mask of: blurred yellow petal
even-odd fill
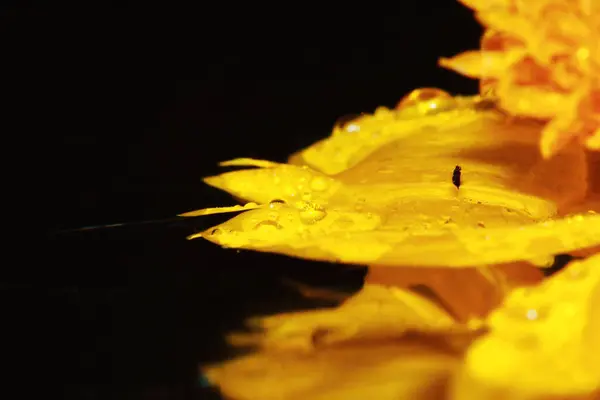
[[[534,288],[518,289],[511,293],[501,307],[491,315],[488,321],[490,333],[477,340],[469,349],[463,370],[456,380],[453,399],[496,398],[525,399],[558,398],[577,398],[595,393],[600,394],[600,315],[600,254],[581,261],[572,262],[565,269]]]
[[[419,295],[406,290],[395,288],[388,288],[378,285],[366,284],[363,289],[336,308],[313,311],[295,312],[266,317],[261,317],[251,320],[251,325],[261,329],[259,332],[235,334],[231,336],[232,343],[239,345],[253,345],[272,350],[318,351],[321,347],[343,342],[362,340],[381,340],[401,337],[410,332],[433,333],[468,332],[467,327],[459,327],[453,317],[441,308]]]
[[[534,86],[528,87],[517,87],[506,85],[499,85],[498,92],[501,98],[500,103],[503,109],[516,116],[528,116],[536,118],[548,118],[563,112],[564,107],[570,106],[570,100],[568,96],[543,88],[539,88]]]
[[[414,340],[376,342],[369,345],[352,343],[328,347],[312,353],[280,352],[262,352],[234,360],[218,366],[205,368],[205,373],[209,380],[218,385],[222,393],[229,398],[237,400],[361,400],[369,399],[386,400],[433,400],[445,398],[446,383],[451,373],[459,365],[457,354],[446,352],[433,345]]]
[[[400,267],[395,268],[371,266],[365,279],[366,283],[409,288],[421,293],[425,290],[435,295],[434,299],[439,301],[460,321],[465,322],[471,319],[484,317],[501,303],[507,293],[517,287],[539,283],[543,277],[542,271],[532,265],[525,263],[515,263],[488,267],[456,269],[450,269],[442,267],[432,268],[422,268]]]

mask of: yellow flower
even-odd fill
[[[243,158],[225,162],[223,166],[248,166],[253,167],[206,178],[206,182],[248,202],[245,206],[206,209],[183,214],[188,216],[224,212],[244,212],[191,238],[202,237],[225,247],[280,253],[304,258],[370,266],[363,290],[334,309],[278,315],[252,320],[258,332],[230,336],[233,344],[258,346],[258,353],[205,369],[208,378],[232,399],[377,399],[484,398],[477,393],[517,391],[523,398],[595,390],[595,374],[563,387],[538,387],[538,375],[519,368],[519,362],[537,363],[557,355],[558,345],[524,360],[507,351],[502,374],[477,375],[483,358],[496,357],[488,344],[512,335],[507,346],[522,346],[518,332],[542,326],[539,340],[551,342],[561,320],[568,326],[558,344],[581,345],[579,333],[590,317],[578,311],[595,310],[585,289],[567,305],[573,314],[562,312],[555,318],[544,319],[547,306],[518,294],[526,287],[544,294],[550,282],[559,282],[547,302],[561,294],[565,279],[557,277],[545,282],[538,267],[549,266],[557,253],[570,253],[587,256],[598,252],[600,241],[600,157],[571,142],[550,160],[539,154],[537,136],[544,124],[530,120],[514,119],[498,111],[494,103],[483,97],[454,97],[435,89],[421,89],[407,95],[394,110],[382,108],[335,128],[330,137],[292,156],[289,165]],[[497,326],[498,315],[516,308],[523,308],[519,322]],[[510,367],[522,375],[521,386],[510,387]],[[590,273],[585,285],[593,285],[597,276]],[[586,369],[574,358],[571,367]],[[598,263],[597,255],[585,263]]]
[[[537,118],[548,121],[542,132],[541,149],[545,157],[551,156],[576,137],[590,149],[600,151],[600,3],[594,0],[460,0],[475,10],[478,19],[487,28],[479,51],[470,51],[449,59],[441,59],[440,64],[468,76],[481,78],[482,92],[487,93],[491,90],[498,98],[502,107],[512,115]]]
[[[370,266],[363,289],[334,308],[277,315],[252,319],[253,332],[230,335],[231,344],[256,347],[253,354],[202,369],[229,399],[349,400],[358,399],[567,399],[600,398],[600,295],[600,152],[600,148],[599,21],[591,1],[511,0],[464,0],[488,28],[480,52],[470,52],[440,63],[481,80],[482,96],[454,96],[434,88],[418,89],[404,97],[393,110],[384,107],[335,127],[331,136],[291,156],[287,164],[239,158],[221,164],[230,167],[251,167],[204,179],[208,183],[247,203],[243,206],[204,209],[183,214],[189,216],[242,211],[236,217],[196,235],[227,248],[242,248],[308,259]],[[555,255],[567,253],[578,258],[551,278],[544,278],[543,268],[552,265]]]

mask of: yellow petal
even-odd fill
[[[289,203],[293,203],[297,201],[310,200],[317,203],[320,199],[325,200],[337,191],[340,185],[332,178],[306,167],[299,167],[291,165],[274,163],[260,160],[260,164],[255,164],[258,168],[230,172],[203,179],[206,183],[214,187],[227,191],[237,197],[258,203],[267,204],[271,201],[283,201]]]
[[[269,164],[263,168],[230,172],[207,179],[209,183],[246,200],[266,204],[276,199],[276,204],[247,212],[199,235],[222,246],[280,253],[318,260],[360,264],[423,266],[482,266],[551,256],[556,253],[594,246],[599,242],[597,217],[584,214],[576,218],[557,219],[562,210],[581,201],[587,194],[587,161],[584,151],[576,145],[569,146],[551,160],[544,160],[536,149],[541,125],[524,121],[509,121],[495,112],[465,108],[466,99],[458,109],[406,120],[397,125],[406,110],[380,111],[355,121],[361,132],[335,132],[330,138],[302,152],[300,157],[311,166]],[[462,169],[460,189],[453,184],[453,172],[458,164]],[[328,175],[319,171],[341,169],[336,175]],[[471,108],[478,101],[471,99]]]
[[[433,333],[468,332],[469,328],[458,326],[453,318],[444,310],[428,300],[412,292],[397,288],[388,288],[378,285],[367,284],[360,292],[349,298],[340,306],[336,308],[313,311],[294,312],[267,317],[257,318],[251,321],[253,326],[263,328],[257,333],[244,333],[232,335],[230,340],[237,345],[256,345],[270,350],[287,351],[291,350],[308,352],[317,351],[323,347],[344,342],[383,340],[393,338],[399,338],[410,332]]]
[[[368,399],[387,400],[432,400],[444,398],[445,386],[449,376],[457,366],[458,357],[420,341],[399,341],[374,343],[369,346],[358,344],[349,344],[341,346],[332,346],[310,354],[289,352],[263,352],[240,358],[215,367],[204,368],[206,375],[210,381],[218,385],[223,394],[229,398],[240,400],[362,400]]]
[[[475,342],[468,351],[464,368],[456,382],[454,398],[458,400],[477,398],[515,398],[522,399],[563,398],[589,395],[600,390],[600,365],[597,361],[600,354],[600,314],[599,310],[600,290],[600,254],[583,261],[572,262],[563,270],[535,288],[517,289],[506,300],[502,306],[489,317],[490,333]]]
[[[186,217],[193,217],[206,215],[227,213],[232,212],[236,212],[260,208],[261,206],[255,203],[251,202],[242,206],[238,205],[226,207],[219,207],[207,208],[188,212],[180,214],[177,216]]]
[[[514,50],[510,52],[500,51],[467,51],[451,58],[440,58],[439,65],[452,70],[466,76],[476,78],[493,78],[497,79],[506,75],[506,70],[517,60],[522,56],[522,52],[518,50]]]

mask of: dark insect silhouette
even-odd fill
[[[458,165],[457,165],[454,170],[452,176],[452,182],[457,189],[459,189],[461,184],[461,167]]]

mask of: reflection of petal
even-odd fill
[[[436,305],[414,293],[399,288],[387,288],[377,285],[365,285],[363,289],[336,308],[313,311],[295,312],[253,319],[252,325],[262,328],[264,332],[235,334],[231,338],[236,345],[257,345],[263,348],[283,350],[317,351],[323,347],[337,343],[361,340],[382,340],[401,337],[410,332],[435,333],[468,332],[468,328],[457,325],[452,317]]]
[[[510,294],[502,306],[487,319],[491,329],[489,334],[478,340],[469,349],[464,370],[456,386],[456,399],[488,398],[492,394],[504,398],[530,399],[584,395],[600,390],[600,365],[597,360],[600,353],[600,267],[600,254],[583,261],[572,262],[566,268],[535,288],[519,289]]]
[[[211,381],[216,383],[227,397],[238,400],[364,400],[368,399],[387,400],[422,400],[443,399],[447,380],[452,372],[457,366],[458,359],[455,355],[446,353],[421,341],[399,340],[368,344],[360,343],[329,347],[310,354],[289,352],[264,352],[240,358],[216,367],[207,368],[206,374]]]
[[[472,318],[483,317],[500,304],[506,294],[515,287],[534,284],[542,281],[543,275],[540,269],[526,263],[516,263],[483,268],[450,269],[441,267],[427,268],[395,267],[397,268],[371,266],[365,280],[366,283],[374,283],[393,286],[418,289],[424,286],[431,290],[437,299],[441,302],[461,321],[467,321]]]

